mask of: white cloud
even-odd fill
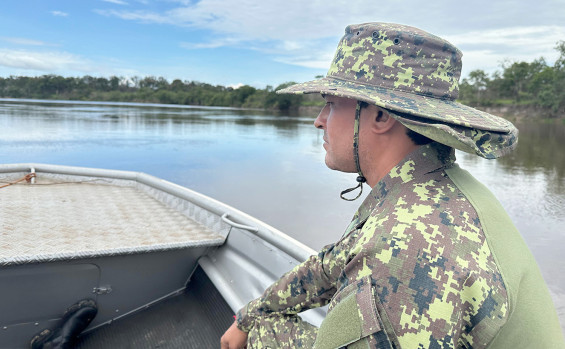
[[[52,44],[44,43],[46,42],[31,39],[14,37],[0,37],[1,42],[2,41],[7,42],[18,45],[29,46],[53,46]]]
[[[179,46],[186,49],[209,49],[227,46],[233,46],[238,44],[242,42],[242,39],[232,38],[226,37],[226,38],[214,40],[208,42],[200,43],[180,42]]]
[[[460,46],[467,45],[477,45],[475,46],[494,45],[506,49],[519,49],[523,52],[538,52],[553,48],[558,41],[565,39],[565,26],[527,26],[523,27],[510,27],[487,30],[473,31],[461,34],[445,37],[456,45]]]
[[[279,56],[274,58],[274,61],[287,64],[300,66],[309,68],[320,69],[328,69],[330,66],[332,55],[325,55],[330,58],[326,59],[319,59],[317,60],[311,57],[291,57]]]
[[[275,61],[312,68],[328,68],[339,38],[347,24],[374,21],[396,22],[413,25],[447,38],[462,49],[465,55],[466,67],[497,66],[502,58],[510,58],[531,60],[542,55],[549,57],[557,40],[565,37],[565,11],[561,0],[539,0],[534,4],[517,5],[511,1],[502,0],[498,2],[484,0],[462,3],[462,9],[455,11],[451,1],[440,0],[422,6],[420,1],[412,0],[389,2],[337,0],[333,1],[317,0],[304,1],[300,0],[279,1],[275,0],[203,0],[197,1],[178,0],[161,3],[160,11],[97,10],[99,14],[145,23],[168,24],[202,31],[201,42],[182,42],[180,46],[189,49],[210,49],[228,46],[257,50],[271,55]],[[521,27],[515,24],[523,22],[526,26]],[[521,17],[525,20],[517,22]]]
[[[60,11],[51,11],[51,14],[55,16],[66,17],[69,15],[68,13]]]
[[[114,16],[125,19],[168,24],[209,30],[214,33],[224,33],[250,40],[292,40],[315,39],[339,36],[346,24],[379,21],[409,24],[441,34],[457,30],[467,31],[478,28],[508,27],[516,24],[516,20],[527,13],[523,22],[529,25],[543,24],[548,25],[562,22],[564,15],[559,13],[559,2],[563,8],[562,0],[538,0],[536,4],[524,4],[517,6],[510,1],[478,0],[461,4],[465,11],[454,11],[452,2],[447,0],[438,0],[422,6],[420,1],[412,0],[385,2],[378,2],[371,0],[361,0],[353,2],[346,0],[327,1],[323,0],[289,0],[285,1],[273,0],[202,0],[198,1],[182,0],[161,2],[160,11],[102,11],[105,15]]]
[[[273,56],[275,61],[288,64],[317,69],[328,69],[337,46],[337,38],[332,38],[323,40],[286,41],[281,42],[272,49],[268,49],[262,48],[261,51],[269,53]]]
[[[236,84],[231,85],[227,86],[230,87],[234,89],[237,89],[245,85],[242,83],[238,83]]]
[[[346,24],[370,19],[377,10],[382,9],[385,5],[351,3],[345,0],[328,2],[320,0],[304,1],[299,0],[279,1],[270,1],[242,0],[238,1],[222,0],[202,0],[197,2],[189,1],[176,1],[176,6],[159,12],[138,10],[133,11],[123,10],[96,10],[99,14],[148,23],[158,23],[189,27],[208,30],[213,33],[225,34],[247,40],[291,40],[314,39],[339,36],[343,29],[336,33],[335,28],[344,28]],[[322,8],[324,13],[319,13]]]
[[[20,76],[24,76],[48,74],[55,74],[65,76],[80,76],[84,75],[101,76],[121,76],[128,77],[150,75],[146,70],[142,71],[128,66],[124,62],[109,58],[99,58],[95,61],[71,53],[54,51],[48,52],[0,48],[0,76],[7,76],[11,75]]]
[[[97,9],[93,11],[101,15],[110,17],[114,16],[126,20],[132,20],[141,22],[146,23],[153,23],[166,24],[164,23],[173,24],[170,20],[166,17],[156,13],[145,11],[129,11],[107,10],[103,10]]]
[[[19,69],[49,72],[69,70],[84,72],[89,72],[93,71],[93,64],[87,60],[78,56],[64,52],[37,52],[25,50],[20,50],[0,49],[0,66]]]
[[[126,2],[121,0],[102,0],[102,1],[115,4],[122,5],[130,5]]]
[[[499,69],[502,62],[506,60],[530,62],[543,56],[550,65],[559,56],[554,48],[557,42],[565,38],[565,26],[529,26],[527,27],[510,27],[490,30],[474,31],[462,34],[445,37],[464,52],[463,59],[464,76],[474,69],[481,69],[490,73]]]

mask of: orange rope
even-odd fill
[[[0,186],[0,189],[3,188],[16,184],[25,180],[26,181],[29,183],[30,182],[32,178],[36,177],[36,175],[35,173],[32,173],[28,174],[22,178],[16,181]]]

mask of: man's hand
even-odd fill
[[[248,334],[246,332],[242,331],[236,326],[236,321],[228,329],[221,338],[221,349],[241,349],[246,348]]]

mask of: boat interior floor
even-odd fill
[[[219,348],[221,336],[233,322],[233,312],[216,289],[203,270],[199,266],[194,273],[188,286],[183,293],[166,299],[147,308],[81,335],[76,348],[86,349],[95,348]]]

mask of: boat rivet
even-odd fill
[[[7,327],[5,326],[4,325],[3,330],[7,330]]]
[[[37,322],[33,324],[36,326],[38,326],[40,324]]]
[[[116,309],[115,312],[118,313],[119,311],[119,309]]]

